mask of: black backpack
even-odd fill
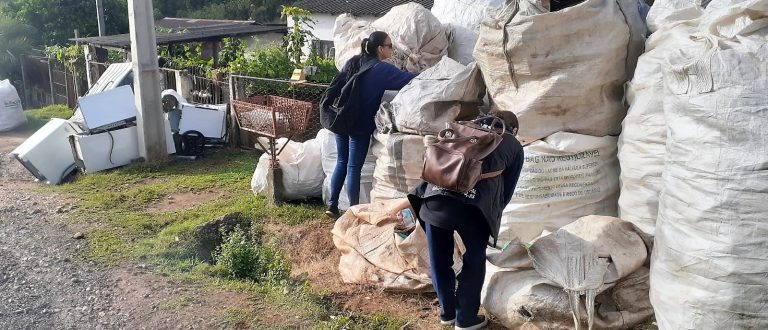
[[[327,90],[323,94],[320,103],[320,117],[321,125],[332,132],[338,134],[347,135],[357,124],[359,112],[349,108],[357,102],[351,99],[358,95],[356,85],[357,78],[380,62],[377,58],[368,56],[357,55],[348,61],[343,71],[335,76]]]

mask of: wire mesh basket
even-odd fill
[[[301,134],[307,129],[313,107],[312,103],[288,98],[271,95],[258,95],[239,100],[232,100],[231,105],[235,112],[238,123],[241,129],[263,136],[272,138],[289,137]]]

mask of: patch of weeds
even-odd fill
[[[217,265],[221,265],[228,270],[230,276],[234,278],[252,280],[259,282],[264,281],[279,281],[288,279],[290,272],[290,266],[286,259],[278,248],[273,244],[265,244],[260,241],[260,233],[248,233],[239,226],[228,236],[214,255]]]
[[[365,330],[369,329],[392,330],[399,330],[404,328],[407,326],[408,322],[382,315],[364,316],[359,316],[352,315],[348,316],[332,316],[331,320],[323,322],[312,327],[311,330]]]
[[[223,315],[219,316],[216,323],[224,323],[221,325],[225,325],[229,328],[255,328],[258,324],[259,320],[256,312],[252,310],[237,308],[229,308],[224,311]]]
[[[33,128],[37,128],[41,127],[47,123],[51,118],[58,118],[65,119],[70,118],[73,114],[73,110],[64,105],[54,105],[38,109],[24,111],[28,121],[28,125]]]
[[[101,229],[91,230],[87,235],[88,243],[87,251],[85,256],[89,259],[104,264],[114,264],[130,256],[132,247],[126,244],[120,239],[114,231],[112,231]]]
[[[193,301],[190,297],[181,297],[164,301],[157,305],[160,310],[170,311],[173,310],[178,310],[182,308],[190,305]]]

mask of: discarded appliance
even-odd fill
[[[136,159],[140,158],[138,144],[138,131],[136,126],[129,127],[96,134],[84,134],[70,135],[69,139],[76,166],[81,169],[84,173],[91,173],[129,164]]]
[[[132,86],[133,82],[132,63],[115,63],[107,67],[106,71],[102,74],[94,85],[90,87],[88,91],[85,95],[93,95],[112,89],[123,86]],[[74,115],[68,120],[83,127],[84,126],[82,114],[79,107],[74,110]]]
[[[179,132],[182,133],[189,131],[197,131],[203,134],[206,139],[221,139],[225,137],[226,133],[226,120],[227,114],[226,109],[226,105],[203,105],[181,104],[181,117],[179,123]]]
[[[83,122],[87,130],[79,134],[69,136],[68,140],[77,167],[85,173],[91,173],[125,165],[139,158],[137,129],[135,123],[137,112],[134,95],[130,86],[122,86],[99,93],[82,97],[78,101],[83,118]]]
[[[68,144],[68,136],[76,134],[82,131],[75,125],[66,120],[54,118],[36,132],[10,153],[11,157],[16,159],[39,180],[48,184],[58,184],[75,169],[75,161]]]

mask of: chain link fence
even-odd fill
[[[319,116],[319,104],[323,93],[329,86],[325,84],[321,84],[305,82],[295,82],[284,80],[231,75],[230,79],[232,99],[239,100],[259,95],[270,95],[283,97],[312,103],[312,109],[307,128],[303,133],[293,137],[292,141],[303,142],[309,140],[315,137],[322,127],[321,126]],[[246,146],[253,146],[245,136],[251,135],[238,129],[240,136],[240,144]]]

